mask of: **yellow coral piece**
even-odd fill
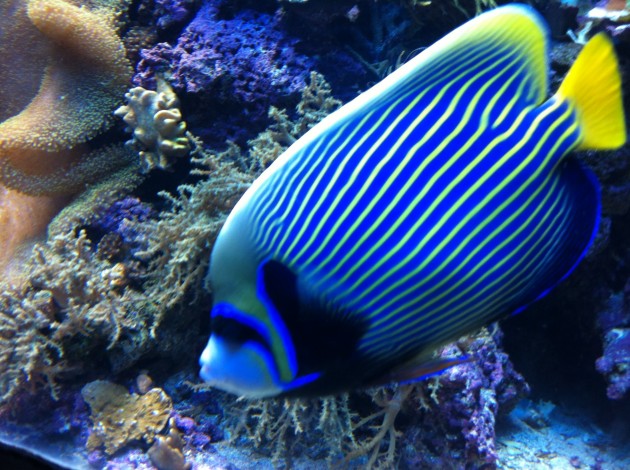
[[[133,139],[128,142],[130,146],[138,148],[141,159],[142,169],[145,173],[155,168],[168,169],[171,163],[171,159],[187,155],[191,149],[191,145],[186,133],[186,126],[179,109],[179,100],[167,82],[163,80],[158,80],[157,91],[148,90],[141,87],[132,88],[125,96],[128,104],[116,109],[115,114],[123,119],[128,126],[127,130],[133,133]]]
[[[129,394],[125,387],[106,381],[97,380],[84,386],[81,392],[83,398],[90,407],[93,429],[88,439],[87,446],[91,450],[101,446],[105,447],[106,452],[111,455],[128,443],[135,440],[143,440],[150,445],[156,436],[167,424],[172,408],[172,401],[164,391],[158,388],[153,388],[143,395]]]

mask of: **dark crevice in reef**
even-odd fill
[[[608,249],[594,260],[587,259],[559,288],[523,313],[501,322],[504,333],[504,348],[509,354],[517,370],[523,374],[531,387],[531,399],[536,400],[547,400],[585,414],[603,427],[618,426],[618,417],[630,415],[630,398],[611,400],[606,397],[607,383],[602,375],[595,370],[595,362],[603,353],[602,337],[597,325],[597,317],[606,307],[606,302],[612,293],[621,291],[630,275],[630,214],[613,217]]]

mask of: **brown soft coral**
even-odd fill
[[[65,202],[65,198],[55,197],[38,197],[25,194],[0,186],[0,253],[10,254],[12,259],[7,259],[5,263],[0,262],[0,268],[4,266],[7,279],[14,279],[18,276],[9,275],[13,264],[17,264],[18,260],[14,255],[25,241],[34,238],[45,231],[47,223],[59,210]]]
[[[0,99],[0,183],[3,187],[0,203],[0,245],[4,250],[0,258],[0,270],[5,266],[21,243],[39,234],[69,195],[77,193],[87,185],[128,162],[128,154],[104,162],[103,152],[89,153],[83,144],[105,130],[111,121],[111,113],[121,99],[131,75],[131,68],[125,56],[125,49],[112,23],[112,16],[101,8],[92,10],[60,0],[10,0],[0,5]],[[18,191],[27,194],[32,197],[21,196]],[[22,217],[23,212],[31,217]]]
[[[24,13],[39,32],[39,41],[45,41],[48,45],[38,62],[44,62],[44,70],[38,92],[27,106],[19,113],[0,124],[0,160],[18,170],[31,174],[45,174],[79,158],[81,153],[69,155],[68,149],[87,141],[102,131],[111,119],[111,112],[119,102],[127,86],[131,72],[122,43],[112,26],[102,17],[84,8],[80,8],[60,0],[30,0],[25,11],[18,8],[16,22],[20,26],[25,24]],[[6,178],[4,171],[4,183],[10,186],[15,182]],[[29,187],[19,187],[21,191],[29,192]],[[75,188],[81,185],[78,181]]]
[[[74,373],[83,373],[91,367],[90,359],[96,356],[109,362],[112,370],[119,371],[136,362],[154,344],[149,338],[148,331],[155,315],[150,299],[130,285],[130,276],[134,274],[134,265],[98,258],[96,249],[83,231],[70,230],[53,235],[46,244],[37,246],[29,259],[24,262],[28,274],[23,286],[0,290],[0,406],[21,390],[34,391],[48,388],[56,399],[57,383]]]

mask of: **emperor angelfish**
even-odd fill
[[[482,14],[457,29],[321,122],[295,143],[257,179],[231,212],[214,245],[208,276],[214,297],[211,337],[200,359],[201,377],[215,387],[247,397],[319,395],[428,375],[457,361],[434,364],[430,357],[436,348],[501,317],[521,311],[555,287],[581,261],[597,230],[600,210],[599,187],[592,174],[567,154],[576,149],[613,149],[624,145],[626,137],[617,60],[609,37],[599,33],[586,44],[558,91],[548,99],[548,30],[542,18],[528,6],[510,5]]]

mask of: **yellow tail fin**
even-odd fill
[[[582,131],[583,139],[578,148],[579,150],[590,149],[615,149],[625,144],[626,140],[626,131],[624,113],[621,92],[621,80],[616,55],[610,38],[605,33],[598,33],[584,47],[566,76],[557,93],[558,97],[573,101],[576,107]]]

